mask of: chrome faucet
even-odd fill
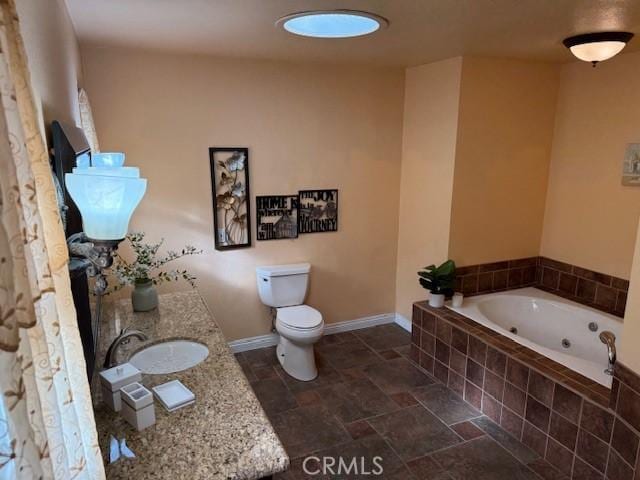
[[[105,357],[104,368],[107,369],[115,366],[115,358],[117,350],[121,345],[128,344],[131,338],[134,337],[141,341],[146,341],[150,339],[146,334],[139,330],[125,328],[121,332],[114,340],[109,347]]]
[[[602,342],[607,345],[608,353],[608,368],[603,372],[609,375],[613,375],[614,371],[614,367],[616,360],[616,347],[615,345],[616,335],[609,331],[604,331],[600,333],[599,337]]]

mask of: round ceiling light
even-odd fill
[[[634,35],[628,32],[600,32],[579,35],[570,37],[564,40],[563,43],[578,59],[591,63],[595,66],[597,62],[603,61],[611,58],[623,50],[626,45]]]
[[[323,38],[343,38],[356,37],[371,34],[382,28],[386,28],[389,22],[382,17],[371,13],[351,10],[327,10],[323,11],[315,11],[301,12],[285,16],[276,22],[276,26],[281,26],[287,31],[294,34],[308,37]]]

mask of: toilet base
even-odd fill
[[[305,344],[299,345],[292,342],[288,339],[280,335],[278,344],[276,350],[278,359],[285,372],[295,379],[302,381],[309,381],[313,380],[319,375],[316,367],[313,346],[313,344]]]

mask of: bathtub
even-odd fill
[[[599,339],[600,332],[607,330],[613,332],[618,339],[622,329],[622,322],[616,317],[532,287],[465,298],[462,307],[455,308],[448,305],[449,308],[569,368],[607,387],[611,387],[612,377],[604,373],[608,363],[607,348]],[[588,326],[593,321],[599,326],[596,332],[591,331]],[[513,328],[517,329],[517,333],[512,333]]]

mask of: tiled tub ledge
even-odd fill
[[[545,459],[569,478],[583,479],[633,480],[640,478],[638,451],[640,443],[640,377],[621,364],[617,364],[612,389],[607,388],[449,309],[434,309],[422,301],[413,305],[411,359],[418,365]]]
[[[120,415],[113,412],[96,397],[95,415],[100,445],[103,452],[109,452],[109,435],[125,439],[138,458],[121,460],[106,467],[108,479],[201,479],[250,480],[263,478],[285,470],[289,464],[288,456],[235,358],[228,348],[227,342],[201,297],[196,291],[160,295],[158,309],[144,313],[133,313],[129,299],[105,305],[98,363],[103,362],[106,349],[119,330],[129,326],[147,333],[152,343],[162,339],[187,337],[207,345],[210,355],[200,364],[187,370],[168,375],[143,375],[143,382],[148,388],[177,378],[195,393],[195,404],[169,414],[159,403],[155,401],[156,424],[140,432],[129,426]],[[140,347],[140,343],[134,341],[120,349],[121,360]],[[99,390],[94,380],[94,393]]]

